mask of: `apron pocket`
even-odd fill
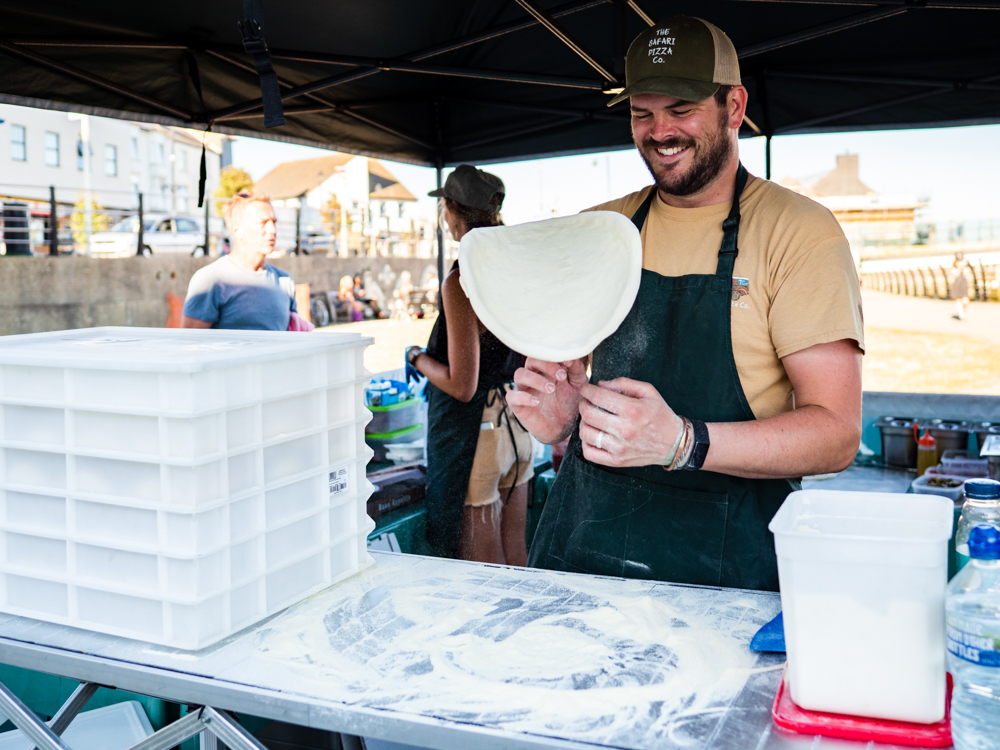
[[[567,539],[564,560],[577,569],[595,574],[648,579],[702,585],[720,585],[728,511],[728,494],[674,488],[620,475],[580,462],[579,470],[586,480],[580,484],[587,488],[584,496],[572,499],[577,521]]]

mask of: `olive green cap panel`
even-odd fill
[[[727,36],[715,26],[699,18],[679,16],[662,21],[642,32],[630,45],[626,58],[626,87],[606,105],[611,106],[633,95],[652,93],[675,97],[691,101],[701,101],[714,95],[720,85],[740,85],[739,66],[735,48]]]

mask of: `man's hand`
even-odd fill
[[[560,442],[570,435],[577,417],[581,398],[580,389],[588,383],[585,362],[581,360],[559,363],[554,363],[528,358],[523,366],[514,373],[515,390],[508,391],[506,397],[508,403],[523,426],[542,443],[553,444]]]
[[[663,464],[671,456],[671,450],[684,423],[666,403],[660,394],[651,384],[626,378],[618,378],[614,380],[584,385],[580,391],[584,400],[580,403],[581,425],[580,431],[584,457],[593,463],[616,467],[641,466]]]

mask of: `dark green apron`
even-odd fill
[[[471,400],[466,403],[452,397],[428,382],[425,393],[428,401],[426,510],[425,525],[426,538],[439,556],[456,558],[465,501],[476,451],[479,432],[488,393],[495,386],[480,386]]]
[[[659,465],[618,469],[600,466],[584,460],[577,426],[544,509],[528,556],[531,567],[682,583],[777,591],[778,585],[776,558],[768,523],[797,481],[748,479],[705,471],[666,471]],[[637,299],[621,327],[594,351],[591,382],[626,377],[652,384],[677,414],[707,422],[735,422],[755,419],[738,378],[731,342],[731,298],[740,216],[739,199],[749,175],[740,164],[732,208],[723,224],[724,234],[715,274],[666,277],[644,268]],[[640,232],[656,193],[655,188],[632,218]]]

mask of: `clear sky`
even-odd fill
[[[960,128],[884,131],[775,137],[772,141],[772,179],[808,177],[834,168],[836,155],[847,152],[860,154],[860,177],[869,187],[881,194],[909,195],[931,203],[924,216],[933,221],[980,219],[1000,220],[1000,124]],[[505,221],[512,224],[571,213],[639,189],[651,183],[648,172],[634,149],[625,151],[488,165],[484,168],[502,177],[508,190],[503,212]],[[255,180],[281,162],[323,155],[323,150],[250,138],[239,138],[233,145],[234,164],[247,170]],[[415,195],[423,196],[436,185],[434,169],[385,161],[386,165]],[[740,140],[741,157],[751,173],[764,176],[764,138]],[[435,215],[434,199],[421,197],[421,206],[429,217]]]

